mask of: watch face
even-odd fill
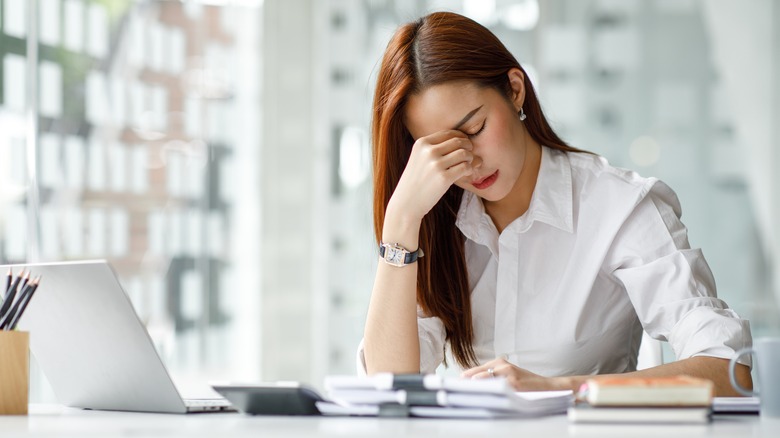
[[[386,249],[387,253],[386,254],[386,261],[390,262],[390,263],[398,265],[402,265],[405,257],[404,252],[402,249],[389,246]]]

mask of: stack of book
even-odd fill
[[[571,391],[515,392],[505,379],[468,379],[430,375],[410,375],[378,374],[370,377],[340,376],[326,377],[325,384],[330,401],[317,402],[317,407],[322,414],[329,415],[401,416],[475,418],[529,417],[564,413],[573,403],[574,397]]]
[[[685,376],[641,378],[633,377],[609,377],[589,379],[578,394],[578,403],[567,411],[571,422],[584,423],[709,423],[713,396],[713,383],[709,380]]]

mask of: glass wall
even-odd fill
[[[318,386],[326,374],[353,372],[377,259],[372,230],[369,123],[374,79],[383,48],[396,27],[434,9],[466,13],[495,32],[529,72],[555,129],[572,145],[604,155],[613,164],[663,179],[679,193],[692,246],[702,247],[718,282],[720,296],[750,320],[756,334],[780,332],[778,273],[780,182],[772,169],[780,165],[780,149],[770,141],[780,137],[780,73],[780,7],[767,0],[735,5],[725,1],[613,0],[231,0],[0,0],[0,263],[12,263],[100,258],[110,260],[166,363],[176,375],[202,380],[303,380]]]
[[[257,161],[260,97],[256,77],[261,57],[258,27],[262,16],[259,3],[230,7],[207,6],[198,2],[85,0],[2,0],[0,120],[0,182],[0,258],[3,263],[106,258],[112,264],[166,363],[178,373],[227,377],[245,372],[255,378],[253,347],[240,344],[246,341],[231,335],[242,322],[239,302],[244,298],[237,284],[256,284],[257,269],[239,269],[240,246],[259,239],[257,228],[242,223],[241,216],[247,212],[238,195],[259,198],[257,183],[249,177],[236,178],[241,162]]]

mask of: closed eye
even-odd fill
[[[476,137],[477,136],[484,131],[486,124],[486,122],[483,122],[482,126],[475,132],[470,134],[467,133],[467,136],[470,138]]]

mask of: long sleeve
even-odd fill
[[[715,282],[711,271],[700,249],[691,249],[687,237],[687,230],[680,220],[681,210],[676,194],[662,182],[656,182],[648,193],[637,205],[615,237],[609,258],[612,262],[613,275],[623,284],[645,331],[655,339],[668,341],[678,359],[699,356],[731,358],[738,349],[749,346],[752,342],[748,321],[740,318],[725,302],[717,298]],[[742,362],[751,366],[749,357],[745,357]]]

